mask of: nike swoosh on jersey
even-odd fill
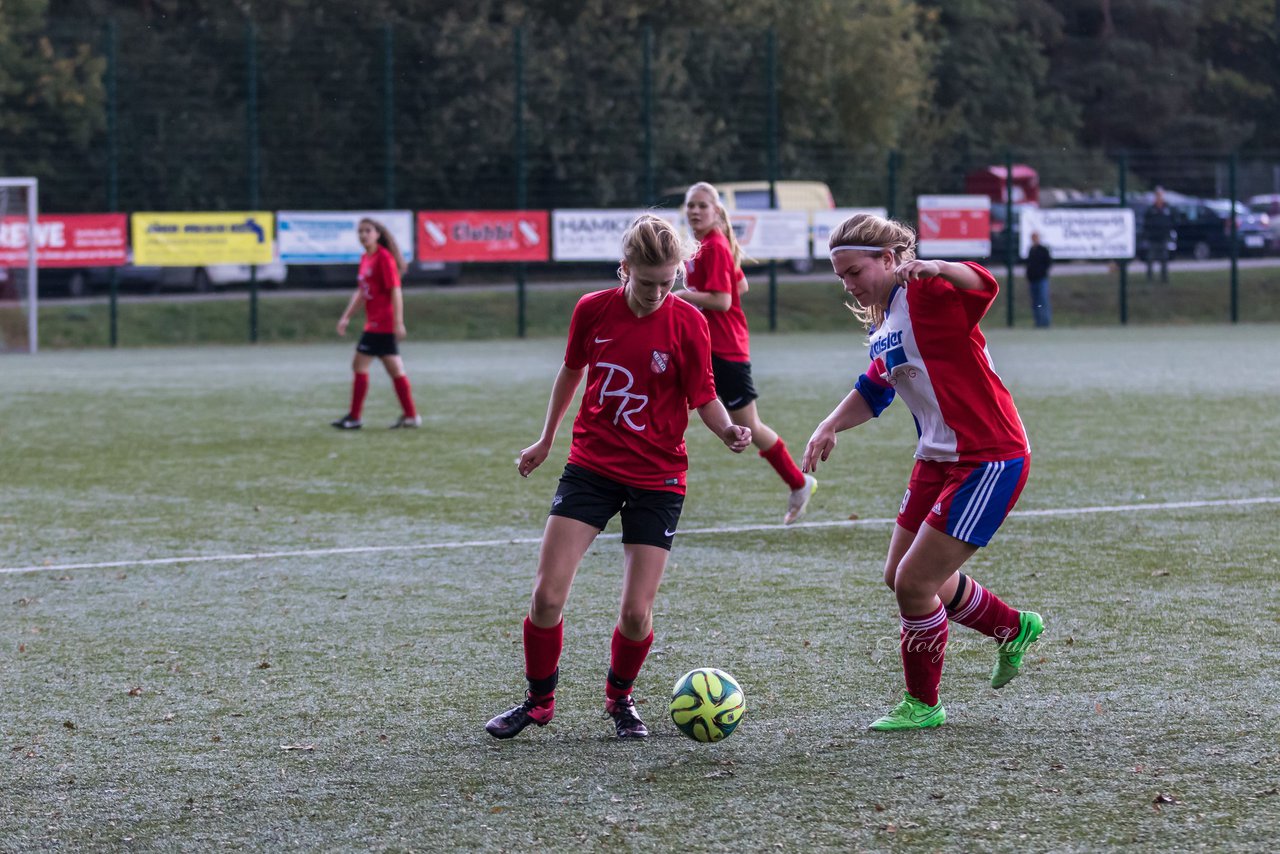
[[[612,338],[607,338],[603,339],[599,338],[595,338],[594,341],[596,344],[600,344],[607,343],[613,340]]]
[[[670,537],[675,535],[676,531],[674,530],[664,530],[664,536]]]

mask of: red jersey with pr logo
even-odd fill
[[[363,331],[381,333],[394,333],[394,314],[391,300],[392,290],[401,286],[399,271],[392,252],[380,245],[375,252],[362,254],[359,266],[358,284],[365,301],[366,322]]]
[[[749,332],[746,318],[742,308],[737,286],[741,273],[733,257],[727,238],[717,229],[713,229],[702,241],[697,255],[688,264],[686,285],[689,289],[706,293],[725,292],[730,295],[731,303],[727,311],[708,310],[704,312],[710,330],[712,354],[727,361],[744,362],[749,361]]]
[[[623,286],[582,296],[573,312],[564,361],[568,369],[586,369],[586,387],[575,423],[568,461],[631,487],[684,493],[688,464],[684,436],[691,410],[716,399],[710,359],[711,350],[707,324],[699,311],[685,301],[668,295],[659,309],[644,317],[637,317],[628,306]]]

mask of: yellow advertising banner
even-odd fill
[[[274,218],[271,212],[229,212],[213,213],[191,212],[187,213],[134,213],[131,218],[133,264],[141,266],[198,266],[218,264],[267,264],[274,260]]]

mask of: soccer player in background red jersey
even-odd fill
[[[401,277],[407,266],[394,237],[382,223],[366,218],[358,223],[358,237],[365,251],[360,261],[357,287],[337,324],[338,335],[344,336],[352,315],[360,306],[364,306],[366,321],[352,364],[354,374],[350,409],[345,416],[332,422],[333,427],[345,430],[360,429],[362,412],[369,385],[369,370],[374,357],[381,360],[391,379],[402,408],[402,416],[391,425],[391,429],[420,427],[423,421],[416,411],[409,382],[398,348],[398,341],[405,337]]]
[[[740,270],[742,254],[716,187],[700,181],[686,191],[685,212],[690,228],[700,242],[698,253],[691,262],[686,281],[687,289],[677,295],[704,311],[711,334],[712,361],[717,391],[735,424],[749,427],[760,456],[769,462],[790,490],[783,524],[791,524],[803,513],[817,485],[816,477],[802,473],[791,457],[781,437],[760,419],[755,402],[758,396],[752,380],[747,320],[741,306],[741,294],[746,291],[746,281]]]
[[[646,214],[636,219],[623,236],[619,287],[584,295],[573,311],[564,361],[554,381],[541,438],[518,455],[518,471],[525,478],[547,459],[560,424],[584,376],[588,382],[574,425],[571,446],[545,528],[530,608],[522,626],[528,690],[524,702],[488,721],[486,731],[500,739],[512,738],[531,723],[543,726],[552,719],[563,636],[562,613],[582,557],[613,516],[621,514],[624,569],[620,615],[612,637],[605,706],[620,738],[646,738],[649,732],[635,710],[631,689],[652,644],[652,608],[666,565],[683,504],[687,465],[685,438],[689,409],[696,409],[704,424],[736,454],[751,444],[751,430],[734,424],[717,397],[712,375],[708,326],[699,312],[681,300],[668,298],[691,252],[674,228],[660,217]]]
[[[921,729],[941,725],[947,716],[938,695],[950,619],[995,639],[999,647],[990,685],[998,689],[1017,675],[1027,648],[1044,630],[1040,614],[1015,610],[959,570],[994,535],[1021,493],[1029,471],[1030,453],[1026,432],[1010,394],[995,371],[979,323],[999,292],[996,280],[979,264],[915,259],[915,234],[903,224],[871,215],[855,215],[830,232],[830,253],[836,274],[858,305],[853,310],[868,328],[871,362],[850,393],[814,431],[801,461],[805,471],[812,471],[834,451],[837,433],[870,421],[899,395],[914,415],[919,434],[914,466],[885,561],[884,581],[895,592],[901,620],[900,647],[906,685],[903,702],[869,726],[874,730]]]

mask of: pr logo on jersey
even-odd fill
[[[632,393],[630,390],[634,384],[634,376],[624,367],[610,363],[598,362],[597,367],[607,371],[600,386],[598,405],[603,408],[606,398],[619,398],[618,408],[612,422],[616,425],[621,420],[625,421],[628,427],[638,432],[643,432],[647,425],[639,424],[631,417],[641,412],[646,406],[649,400],[647,395]],[[615,378],[619,387],[615,387]]]
[[[670,363],[670,354],[654,350],[651,356],[650,368],[656,374],[661,374],[666,371]]]
[[[907,507],[911,494],[911,490],[908,488],[905,492],[904,496],[901,503],[899,513],[904,513]]]

